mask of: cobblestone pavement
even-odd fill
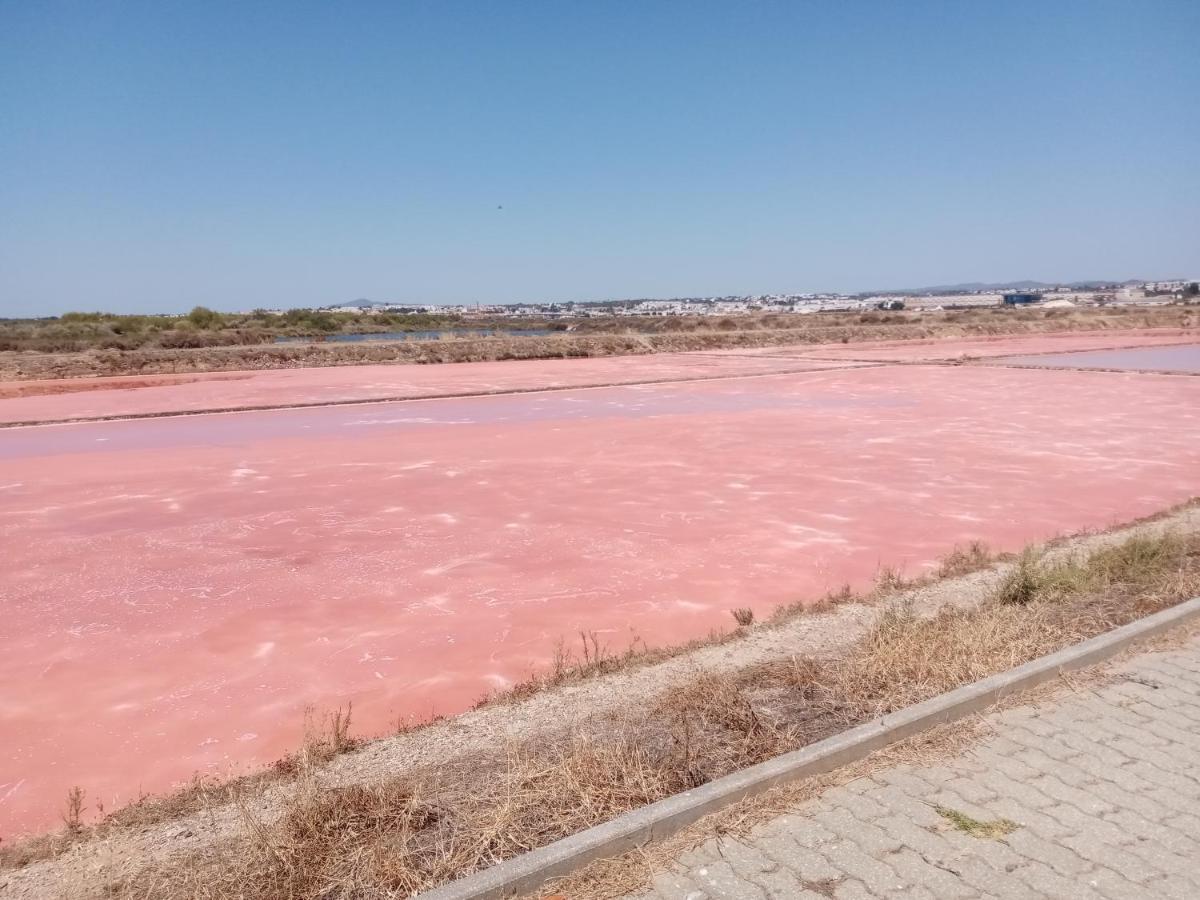
[[[826,791],[820,797],[756,828],[745,839],[716,838],[681,857],[674,871],[660,874],[640,900],[750,900],[895,897],[922,898],[1200,898],[1200,638],[1179,649],[1139,655],[1114,667],[1115,681],[985,717],[995,730],[968,753],[930,766],[898,766]],[[975,836],[988,823],[1001,835]]]

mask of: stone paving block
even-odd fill
[[[702,845],[686,851],[677,858],[677,863],[684,868],[693,868],[714,862],[719,858],[715,851],[715,841],[709,841]]]
[[[1137,715],[1144,720],[1143,725],[1163,718],[1176,724],[1185,730],[1193,733],[1197,727],[1196,707],[1189,704],[1187,708],[1182,708],[1176,701],[1164,702],[1156,696],[1159,692],[1142,692],[1130,691],[1122,699],[1122,713]],[[1172,691],[1176,698],[1180,691]]]
[[[1195,885],[1189,881],[1182,879],[1177,876],[1169,876],[1155,882],[1150,886],[1156,897],[1167,898],[1171,900],[1195,900],[1197,895]]]
[[[1119,847],[1136,842],[1135,836],[1099,815],[1081,812],[1077,807],[1066,803],[1046,809],[1045,813],[1061,822],[1075,834],[1082,834],[1098,840],[1107,842],[1114,847]]]
[[[689,872],[689,877],[697,883],[699,888],[715,900],[767,900],[765,892],[761,887],[740,877],[727,862],[717,861]]]
[[[1014,725],[1041,737],[1052,736],[1060,730],[1058,726],[1048,721],[1045,710],[1039,709],[1033,711],[1029,714],[1013,720]],[[1005,729],[1006,733],[1010,730],[1006,725]]]
[[[1001,772],[1010,778],[1018,781],[1022,781],[1034,778],[1040,773],[1027,763],[1020,760],[1017,756],[1021,749],[1020,745],[1010,742],[1011,748],[1001,749],[996,746],[999,741],[990,741],[977,750],[977,757],[985,766],[984,776],[994,772]]]
[[[1082,832],[1063,839],[1062,843],[1063,849],[1068,849],[1097,868],[1106,867],[1120,873],[1122,877],[1133,883],[1144,884],[1167,873],[1151,866],[1131,851],[1136,850],[1135,844],[1119,848],[1087,832]]]
[[[1010,740],[1002,731],[998,731],[988,737],[985,742],[977,751],[978,756],[987,758],[986,764],[988,768],[993,767],[996,759],[1012,760],[1025,746]],[[1015,777],[1031,777],[1036,771],[1031,769],[1023,773],[1013,773]],[[1030,768],[1022,764],[1026,770]]]
[[[1116,813],[1107,815],[1105,819],[1138,838],[1138,842],[1147,841],[1155,841],[1174,853],[1195,858],[1200,860],[1200,835],[1190,836],[1166,825],[1160,821],[1152,821],[1139,813],[1127,805],[1122,805]]]
[[[1171,813],[1163,821],[1164,825],[1200,839],[1200,817],[1189,811],[1184,811],[1177,813]]]
[[[1055,842],[1072,833],[1073,829],[1058,819],[1047,815],[1044,811],[1022,806],[1012,800],[1002,799],[995,802],[992,807],[998,817],[1007,819],[1018,825],[1022,829],[1028,831],[1042,840]]]
[[[1162,659],[1152,663],[1154,668],[1173,675],[1176,680],[1176,686],[1182,690],[1190,690],[1194,689],[1197,677],[1200,673],[1200,667],[1195,667],[1190,661],[1176,657],[1172,659]]]
[[[1197,779],[1179,771],[1177,766],[1175,770],[1166,769],[1148,759],[1134,761],[1128,768],[1131,772],[1153,782],[1158,789],[1164,789],[1176,792],[1179,797],[1194,801],[1200,801],[1200,783]]]
[[[758,885],[762,887],[770,900],[818,900],[825,896],[814,890],[789,870],[781,869],[775,872],[760,874],[754,879]]]
[[[1200,660],[1185,652],[1159,652],[1151,651],[1139,658],[1139,662],[1152,662],[1162,660],[1182,669],[1200,675]]]
[[[1022,781],[1010,777],[999,769],[981,777],[981,781],[995,793],[995,799],[991,802],[990,807],[1003,800],[1010,801],[1028,809],[1037,810],[1054,805],[1059,801],[1040,792],[1032,785],[1032,781]]]
[[[1186,691],[1191,690],[1194,685],[1197,673],[1181,667],[1171,660],[1163,659],[1147,659],[1140,668],[1141,673],[1152,673],[1153,678],[1180,690]]]
[[[890,856],[888,862],[907,883],[922,885],[932,892],[939,900],[955,898],[966,900],[977,895],[976,890],[964,883],[953,870],[953,865],[939,863],[926,858],[911,848],[906,848]]]
[[[1155,787],[1148,790],[1142,791],[1141,795],[1146,797],[1161,805],[1165,811],[1171,811],[1180,815],[1192,813],[1197,807],[1197,803],[1193,799],[1181,796],[1171,789],[1160,787]]]
[[[785,834],[756,835],[754,839],[756,846],[766,854],[797,875],[803,882],[818,882],[837,879],[842,873],[837,869],[822,855],[809,847],[801,846]]]
[[[870,823],[857,819],[849,810],[835,806],[818,814],[815,818],[819,824],[848,841],[852,842],[867,854],[878,857],[899,849],[900,843],[881,829]]]
[[[837,884],[833,891],[833,897],[837,900],[879,900],[878,896],[871,893],[862,883],[852,879],[848,879]]]
[[[1088,880],[1088,884],[1110,900],[1158,900],[1162,895],[1155,892],[1154,887],[1150,884],[1137,884],[1130,881],[1111,869],[1103,868],[1093,873]]]
[[[842,786],[825,792],[821,797],[823,805],[831,805],[845,808],[859,820],[866,822],[887,814],[888,810],[874,799],[865,791],[851,791]]]
[[[1111,735],[1106,742],[1110,746],[1120,751],[1134,761],[1149,761],[1169,772],[1174,770],[1180,761],[1172,756],[1172,750],[1175,745],[1169,744],[1165,747],[1154,744],[1156,740],[1161,740],[1147,727],[1141,727],[1136,735],[1116,732],[1111,723],[1104,723],[1103,727],[1098,726],[1098,730],[1105,730]]]
[[[1022,763],[1011,759],[1011,765],[998,765],[987,773],[979,777],[980,783],[986,786],[994,795],[995,800],[1004,799],[1015,800],[1031,808],[1038,809],[1060,802],[1035,788],[1037,780],[1044,773],[1036,772],[1028,776],[1014,774],[1027,767]]]
[[[756,828],[743,842],[712,840],[681,858],[682,872],[658,877],[646,900],[695,900],[815,900],[819,898],[1002,898],[1008,900],[1091,898],[1122,900],[1157,897],[1200,900],[1200,637],[1178,651],[1136,658],[1120,668],[1124,677],[985,718],[991,729],[971,752],[923,766],[899,765],[850,782]],[[982,836],[955,828],[936,812],[940,805],[982,821],[1006,818],[1019,827],[1003,836]]]
[[[1162,827],[1161,823],[1165,818],[1177,812],[1173,807],[1166,807],[1145,793],[1131,791],[1114,782],[1102,782],[1093,787],[1093,792],[1112,803],[1117,808],[1115,812],[1105,813],[1103,819],[1121,824],[1120,816],[1124,814],[1135,816],[1151,824],[1156,829]]]
[[[1169,711],[1200,724],[1200,709],[1187,703],[1179,703],[1178,698],[1170,699],[1165,698],[1166,689],[1158,690],[1131,682],[1126,682],[1112,690],[1118,698],[1131,704],[1143,703]],[[1113,715],[1100,720],[1105,728],[1117,734],[1135,739],[1139,736],[1135,729],[1142,723],[1131,723],[1124,720],[1128,717],[1120,717]],[[1148,714],[1140,717],[1145,721],[1151,721],[1155,716]],[[1158,744],[1167,743],[1158,739],[1153,739],[1147,743]],[[1126,713],[1132,712],[1128,706],[1123,706]]]
[[[767,825],[760,828],[763,833],[769,833],[774,829],[778,829],[788,834],[798,845],[809,848],[818,848],[821,844],[832,842],[838,839],[837,835],[820,826],[813,818],[810,812],[799,812],[779,817]],[[813,807],[814,811],[820,807]]]
[[[919,826],[904,816],[894,815],[881,818],[874,824],[898,842],[899,847],[911,849],[921,855],[936,861],[944,861],[955,857],[959,851],[938,829]]]
[[[969,851],[970,855],[983,861],[998,873],[1006,875],[1023,865],[1026,860],[1005,840],[981,840],[976,842]]]
[[[1133,707],[1141,705],[1141,701],[1124,696],[1113,698],[1105,705],[1098,709],[1104,714],[1098,716],[1090,723],[1093,728],[1102,730],[1114,726],[1121,728],[1126,735],[1138,733],[1157,717],[1157,713],[1149,712],[1140,712]]]
[[[1128,770],[1133,760],[1125,759],[1121,765],[1114,766],[1103,761],[1100,754],[1088,754],[1084,753],[1070,761],[1070,767],[1081,777],[1066,782],[1074,787],[1090,791],[1099,783],[1122,779],[1133,790],[1148,786],[1145,782],[1135,785],[1131,781],[1141,781]]]
[[[1099,816],[1111,811],[1115,811],[1115,807],[1104,799],[1086,790],[1067,784],[1060,777],[1061,772],[1046,772],[1031,784],[1043,793],[1057,800],[1062,804],[1072,806],[1084,813],[1095,816]]]
[[[931,767],[920,770],[919,774],[910,766],[903,766],[877,773],[875,780],[881,783],[899,788],[911,796],[919,798],[927,796],[945,781],[955,776],[956,772],[944,767]]]
[[[977,891],[976,896],[985,896],[999,898],[1003,900],[1026,900],[1040,896],[1033,889],[1018,879],[1010,877],[1008,872],[1000,873],[980,859],[966,856],[955,861],[953,867],[962,881]]]
[[[980,807],[984,808],[999,797],[998,793],[987,785],[980,775],[969,777],[958,777],[948,780],[944,787]]]
[[[933,805],[924,798],[916,798],[891,785],[884,785],[871,790],[868,795],[888,809],[890,814],[905,817],[918,826],[938,827],[943,821],[942,817],[936,812]]]
[[[1080,755],[1079,751],[1056,739],[1064,732],[1058,730],[1052,735],[1036,735],[1026,731],[1027,737],[1019,735],[1014,735],[1013,740],[1035,750],[1039,753],[1049,757],[1056,762],[1069,764]]]
[[[1028,864],[1017,869],[1011,874],[1036,891],[1049,898],[1056,900],[1095,900],[1104,896],[1095,888],[1084,880],[1067,878],[1059,874],[1052,867],[1037,861],[1030,861]]]
[[[1067,767],[1074,768],[1082,761],[1092,758],[1092,747],[1082,748],[1074,745],[1069,739],[1072,735],[1078,735],[1077,732],[1063,730],[1052,736],[1042,738],[1038,748],[1044,753]],[[1124,765],[1129,761],[1117,751],[1109,749],[1110,758],[1119,757],[1121,761],[1116,765]]]
[[[1157,705],[1162,709],[1168,709],[1176,712],[1182,716],[1193,718],[1194,721],[1200,722],[1200,701],[1192,691],[1183,689],[1174,684],[1167,682],[1161,682],[1159,687],[1150,690],[1146,695],[1160,701]],[[1154,716],[1146,716],[1152,720]]]
[[[1089,775],[1050,757],[1044,753],[1037,747],[1027,747],[1016,757],[1020,760],[1036,770],[1039,778],[1043,775],[1052,773],[1065,783],[1073,787],[1080,787],[1085,785],[1091,780]],[[1036,778],[1027,782],[1032,785],[1036,785]]]
[[[722,838],[717,841],[717,851],[721,858],[730,865],[739,877],[752,880],[759,874],[775,872],[781,867],[781,863],[772,858],[753,844],[730,838]]]
[[[1107,769],[1119,768],[1129,763],[1131,759],[1106,743],[1095,739],[1091,733],[1080,730],[1065,729],[1056,737],[1059,742],[1078,751],[1079,756],[1071,762],[1077,767],[1084,759]]]
[[[835,844],[823,845],[821,852],[833,866],[848,877],[863,883],[870,892],[883,896],[900,892],[905,886],[904,880],[886,863],[880,859],[869,855],[852,842],[847,841]]]
[[[651,882],[652,890],[651,896],[655,896],[669,900],[708,900],[709,896],[696,882],[680,872],[668,870],[657,874]]]
[[[1174,875],[1192,883],[1196,896],[1200,898],[1200,874],[1196,867],[1197,857],[1176,853],[1157,841],[1149,840],[1127,847],[1129,854],[1140,858],[1150,868],[1162,876]],[[1124,874],[1123,868],[1119,865],[1111,866]]]
[[[1092,861],[1083,858],[1062,843],[1044,840],[1025,830],[1019,829],[1006,837],[1006,842],[1015,853],[1026,860],[1039,862],[1050,867],[1064,877],[1077,877],[1087,873],[1096,867]]]
[[[1171,741],[1175,746],[1189,747],[1195,750],[1200,750],[1200,728],[1194,731],[1188,730],[1188,726],[1179,724],[1183,719],[1173,719],[1170,712],[1163,710],[1161,715],[1145,726],[1146,730]]]

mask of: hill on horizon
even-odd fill
[[[1022,280],[990,283],[974,282],[880,291],[874,293],[916,294],[929,293],[975,292],[1013,290],[1044,290],[1062,286],[1073,289],[1086,289],[1115,284],[1121,285],[1141,283],[1141,279],[1128,279],[1121,281],[1099,279],[1083,281],[1050,283],[1032,280]]]

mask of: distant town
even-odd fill
[[[1200,295],[1200,278],[1156,281],[1094,282],[1055,284],[1032,282],[986,285],[967,285],[851,294],[829,293],[767,294],[757,295],[500,304],[418,304],[364,300],[320,308],[327,311],[368,315],[386,313],[454,314],[464,316],[529,318],[577,318],[620,316],[723,316],[765,312],[803,314],[873,309],[896,310],[940,310],[1002,305],[1034,305],[1048,308],[1115,305],[1154,305],[1193,299]]]

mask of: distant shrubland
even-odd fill
[[[1200,309],[1182,305],[1061,309],[1006,309],[997,307],[962,310],[853,311],[810,314],[757,313],[735,316],[609,316],[581,319],[497,318],[395,313],[366,315],[297,309],[286,312],[219,313],[200,306],[185,316],[121,316],[102,313],[70,313],[55,319],[0,320],[0,380],[267,369],[378,363],[433,363],[604,356],[885,340],[919,340],[1065,332],[1157,328],[1194,329],[1200,326]],[[326,340],[336,334],[403,332],[434,332],[443,339],[415,341],[336,342]],[[531,337],[505,332],[530,328],[552,332]],[[277,337],[312,338],[297,343],[274,343]],[[478,330],[496,330],[496,336],[480,336]]]
[[[387,313],[363,314],[294,308],[282,313],[264,310],[242,313],[223,313],[199,305],[185,315],[124,315],[102,312],[68,312],[59,317],[28,319],[0,319],[0,351],[26,351],[65,353],[99,350],[172,349],[269,344],[279,337],[309,337],[317,339],[337,334],[463,330],[481,328],[501,330],[535,327],[566,331],[567,324],[525,319],[466,319],[460,315],[435,315],[420,313]]]

